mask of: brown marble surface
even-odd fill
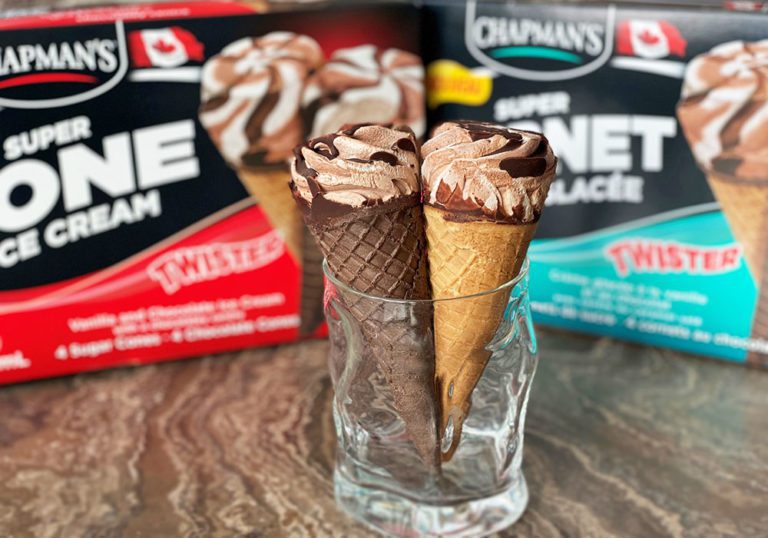
[[[325,366],[326,342],[294,345],[0,388],[0,536],[35,537],[369,536],[367,532],[335,509],[330,481],[334,439],[330,413],[331,389]],[[528,421],[524,467],[532,493],[529,508],[520,522],[502,536],[556,537],[765,536],[768,532],[768,373],[602,339],[540,331],[541,362],[533,390]]]
[[[330,413],[331,389],[325,366],[326,342],[315,342],[0,388],[0,537],[279,537],[370,536],[334,507],[331,481],[334,437]],[[528,419],[524,468],[532,493],[525,517],[501,536],[540,537],[677,537],[768,537],[768,373],[613,341],[541,331],[541,361],[533,389]],[[103,0],[0,0],[0,10],[104,4]]]

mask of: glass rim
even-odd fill
[[[433,299],[406,299],[388,298],[370,294],[356,290],[349,285],[339,280],[331,271],[328,265],[326,257],[323,260],[322,267],[325,277],[337,287],[342,289],[347,292],[366,299],[390,303],[401,304],[431,304],[463,300],[488,296],[507,290],[512,290],[522,281],[528,276],[530,265],[529,257],[526,256],[518,274],[512,279],[492,289],[482,291],[474,294],[452,297]]]

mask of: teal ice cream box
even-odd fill
[[[675,7],[658,3],[528,3],[430,0],[425,3],[425,49],[431,121],[461,118],[486,120],[545,133],[561,160],[534,243],[530,248],[532,305],[537,323],[646,343],[742,363],[768,364],[768,279],[763,268],[768,255],[768,18],[762,3],[678,3]]]

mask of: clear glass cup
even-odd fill
[[[531,318],[528,291],[528,263],[527,259],[518,277],[496,289],[472,296],[440,300],[392,300],[359,293],[338,280],[324,263],[326,279],[325,312],[329,327],[330,348],[329,363],[335,394],[333,410],[337,436],[336,466],[334,475],[336,502],[356,519],[377,530],[391,536],[484,536],[509,526],[521,516],[528,502],[527,484],[522,473],[523,433],[528,397],[537,362],[536,342]],[[449,461],[439,461],[451,444],[448,440],[438,447],[437,432],[443,429],[440,420],[425,398],[435,402],[435,388],[418,381],[434,375],[434,337],[430,321],[436,309],[467,308],[468,300],[484,307],[498,308],[498,326],[486,334],[494,335],[481,344],[490,356],[484,372],[474,390],[457,449]],[[435,436],[436,461],[424,450],[424,438]],[[451,440],[453,424],[447,423],[445,438]],[[395,383],[405,384],[406,401]],[[473,319],[466,319],[466,331],[473,331]],[[414,441],[417,429],[421,435],[421,444]],[[424,394],[414,394],[424,385]]]

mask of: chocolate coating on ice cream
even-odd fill
[[[508,128],[490,123],[468,121],[444,122],[434,130],[432,138],[423,145],[422,152],[423,159],[422,170],[424,203],[447,211],[445,217],[454,220],[484,220],[520,224],[538,222],[556,167],[556,158],[546,138],[541,134]]]
[[[681,101],[678,107],[678,116],[694,155],[700,166],[705,170],[746,180],[757,180],[768,181],[768,40],[751,43],[736,41],[719,45],[707,53],[697,57],[690,62],[686,71]]]
[[[244,38],[229,45],[206,63],[203,69],[200,120],[222,155],[231,166],[254,169],[282,164],[290,158],[293,148],[303,139],[305,131],[300,110],[303,89],[309,76],[323,62],[323,54],[319,46],[312,38],[287,32],[275,32],[256,38]]]
[[[419,160],[415,136],[409,128],[362,124],[351,126],[345,126],[338,132],[310,139],[295,149],[295,157],[292,167],[292,188],[295,197],[318,217],[342,214],[353,208],[376,205],[401,198],[418,201],[420,186],[418,175]]]
[[[424,69],[419,57],[411,53],[397,49],[381,50],[372,45],[337,50],[325,65],[313,76],[304,93],[305,114],[313,136],[336,131],[344,124],[365,122],[388,124],[404,124],[409,126],[420,139],[425,132],[424,87]]]

